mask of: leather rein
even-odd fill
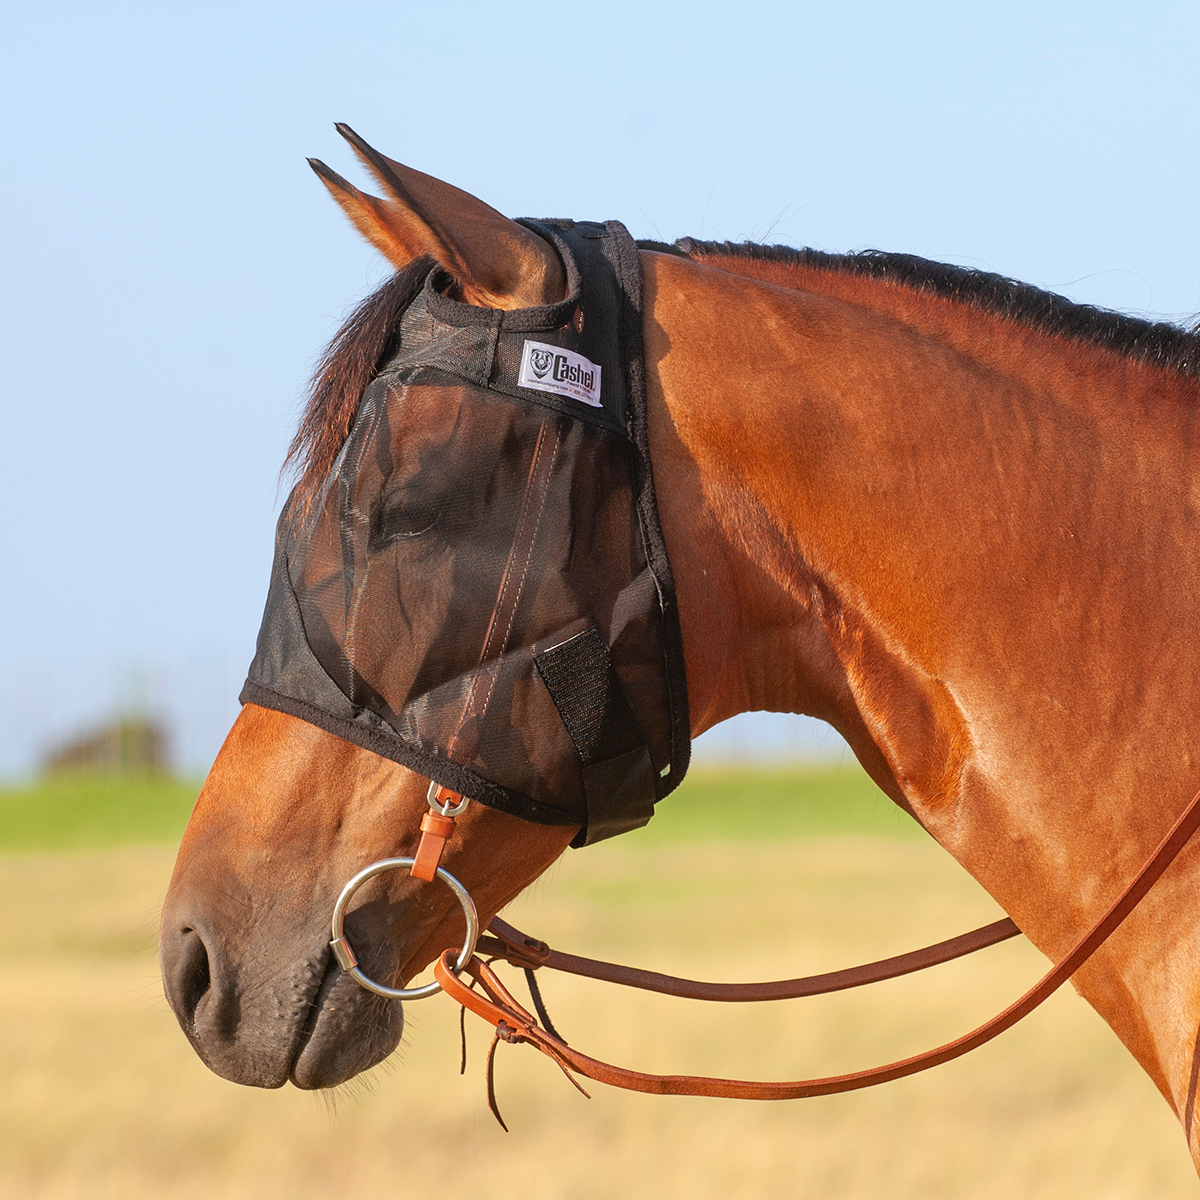
[[[616,1087],[647,1093],[770,1100],[805,1098],[856,1090],[911,1075],[960,1057],[1010,1028],[1060,988],[1124,921],[1185,846],[1200,825],[1199,791],[1136,876],[1103,914],[1037,984],[1006,1009],[971,1032],[921,1054],[865,1070],[821,1078],[773,1082],[639,1072],[594,1059],[573,1048],[557,1033],[546,1012],[533,973],[543,968],[685,998],[724,1002],[743,1002],[791,999],[830,993],[894,978],[950,961],[1016,936],[1021,931],[1008,917],[965,934],[902,955],[830,973],[789,980],[747,984],[715,984],[685,979],[558,952],[495,917],[468,956],[458,949],[445,951],[433,967],[436,983],[456,1002],[494,1026],[495,1035],[488,1058],[488,1098],[497,1118],[491,1067],[498,1041],[529,1044],[556,1062],[577,1088],[576,1074]],[[422,844],[415,859],[388,860],[360,873],[412,864],[413,877],[430,879],[449,875],[437,865],[454,821],[435,818],[450,807],[457,794],[434,785],[429,789],[432,812],[422,822]],[[500,960],[525,970],[538,1017],[526,1010],[503,985],[489,964]],[[336,920],[334,952],[347,970],[355,961]],[[406,996],[359,977],[359,982],[382,994]],[[338,904],[343,907],[357,883],[351,880]],[[434,984],[419,991],[428,995]]]
[[[453,974],[453,951],[444,952],[435,967],[435,977],[450,997],[494,1026],[498,1040],[532,1045],[567,1070],[613,1086],[652,1094],[709,1096],[761,1100],[812,1097],[860,1089],[910,1075],[950,1061],[986,1043],[1027,1015],[1066,982],[1122,923],[1177,856],[1200,824],[1200,796],[1198,792],[1142,869],[1111,906],[1041,980],[1012,1005],[970,1033],[921,1054],[870,1069],[830,1077],[782,1082],[745,1081],[712,1077],[642,1073],[589,1058],[544,1027],[502,985],[490,966],[474,955],[463,972],[470,984]],[[888,979],[942,963],[1010,938],[1020,930],[1007,918],[954,939],[890,959],[824,975],[774,983],[737,985],[700,983],[559,953],[496,919],[488,928],[497,937],[481,939],[478,950],[532,971],[543,967],[678,996],[719,1001],[748,1001],[793,998],[822,994]]]

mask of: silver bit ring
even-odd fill
[[[415,1000],[434,995],[443,989],[437,981],[415,988],[391,988],[372,980],[359,968],[357,959],[344,934],[344,919],[347,906],[355,891],[370,878],[385,872],[413,866],[415,860],[410,857],[398,857],[378,861],[361,870],[348,881],[336,902],[331,923],[332,934],[331,949],[340,967],[365,989],[390,999]],[[452,971],[457,975],[472,957],[479,934],[479,923],[476,907],[468,891],[460,881],[445,869],[439,867],[435,875],[452,890],[462,907],[466,922],[466,938]]]

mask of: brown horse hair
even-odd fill
[[[298,475],[296,495],[302,504],[308,502],[329,472],[351,428],[364,390],[396,351],[401,317],[420,291],[435,261],[424,255],[403,267],[355,308],[325,350],[313,374],[309,399],[284,462],[284,471],[294,468]]]
[[[1165,322],[1154,322],[1085,304],[1076,303],[1054,293],[993,273],[927,260],[914,255],[870,250],[847,254],[834,254],[811,249],[761,245],[756,243],[704,242],[684,237],[675,244],[687,257],[719,267],[721,258],[735,258],[870,278],[963,303],[1048,334],[1085,342],[1186,375],[1200,376],[1200,332]]]

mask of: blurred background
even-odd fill
[[[282,459],[314,360],[351,306],[385,276],[384,261],[353,232],[304,162],[310,154],[359,179],[352,156],[331,125],[344,119],[385,153],[472,191],[509,215],[621,218],[636,236],[754,239],[844,251],[873,246],[996,270],[1091,303],[1189,321],[1200,309],[1199,168],[1189,133],[1197,111],[1199,11],[1190,3],[832,4],[611,4],[603,6],[365,3],[90,4],[49,0],[0,12],[0,85],[7,185],[0,196],[4,436],[0,441],[0,498],[5,575],[0,601],[0,776],[28,776],[52,745],[119,714],[150,714],[170,725],[172,762],[190,775],[205,770],[233,716],[265,596]],[[717,757],[837,753],[838,744],[797,720],[746,718],[709,739]]]
[[[210,1077],[191,1054],[160,997],[154,962],[155,915],[195,790],[233,719],[265,596],[283,458],[315,359],[349,310],[388,270],[350,228],[303,161],[310,155],[361,178],[332,123],[342,119],[387,154],[469,190],[509,215],[621,218],[637,237],[747,239],[842,251],[875,247],[998,271],[1090,303],[1191,324],[1200,312],[1200,163],[1193,144],[1200,94],[1200,10],[1194,3],[1028,0],[999,5],[873,0],[599,5],[222,2],[192,5],[44,0],[0,5],[0,81],[6,185],[0,193],[0,550],[0,1078],[0,1193],[24,1197],[350,1195],[338,1164],[355,1159],[362,1183],[461,1196],[723,1196],[1195,1196],[1195,1180],[1171,1113],[1105,1027],[1072,994],[971,1060],[875,1093],[780,1109],[600,1096],[587,1108],[537,1067],[512,1067],[512,1140],[493,1129],[474,1074],[459,1086],[453,1013],[421,1010],[395,1069],[325,1103],[294,1092],[255,1094]],[[575,948],[717,977],[778,977],[898,952],[995,917],[995,904],[869,786],[833,731],[798,716],[749,713],[700,739],[694,777],[647,830],[566,859],[516,915]],[[886,995],[749,1019],[761,1042],[691,1010],[656,1010],[641,1044],[599,1000],[564,986],[565,1022],[647,1065],[771,1074],[860,1066],[960,1031],[1019,993],[1043,967],[1040,955],[1012,943],[984,966],[944,968],[939,983],[888,983]],[[736,813],[769,805],[771,844],[738,841]]]

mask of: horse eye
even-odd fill
[[[402,499],[398,502],[394,500],[377,510],[371,523],[371,533],[370,540],[372,549],[381,548],[397,540],[415,538],[429,531],[437,522],[441,506],[427,499],[406,502]]]

